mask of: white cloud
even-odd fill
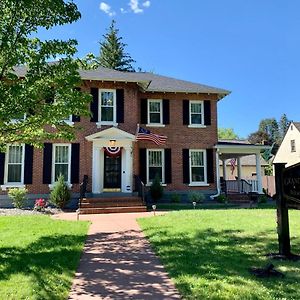
[[[128,10],[127,12],[124,8],[120,8],[121,13],[124,14],[128,12]]]
[[[145,1],[145,3],[144,1],[142,5],[146,8],[149,8],[151,3],[150,1]]]
[[[111,8],[111,6],[104,2],[101,2],[100,5],[100,10],[101,10],[105,13],[110,16],[114,16],[116,14]]]
[[[137,14],[138,13],[142,13],[143,11],[144,10],[139,7],[139,1],[137,0],[130,0],[130,2],[128,4],[130,8],[133,12]]]

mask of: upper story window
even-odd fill
[[[204,125],[204,108],[203,101],[190,101],[189,104],[190,119],[189,121],[190,125],[195,126],[200,126]]]
[[[191,184],[196,183],[206,183],[206,152],[203,150],[190,150],[190,182]]]
[[[295,140],[291,140],[291,152],[296,152],[296,147]]]
[[[163,184],[165,182],[164,173],[165,175],[164,168],[164,164],[165,166],[164,159],[164,150],[162,149],[148,149],[147,152],[147,184],[152,183],[157,173]]]
[[[100,97],[99,106],[99,120],[100,124],[107,125],[112,125],[116,123],[116,91],[114,90],[106,90],[100,89],[99,92],[99,99]]]
[[[69,144],[54,144],[53,147],[53,164],[52,169],[53,167],[52,176],[52,182],[56,182],[59,176],[63,174],[65,181],[69,183],[70,182],[71,162],[71,145]]]
[[[5,170],[5,184],[22,184],[24,180],[24,154],[25,148],[23,144],[21,145],[12,144],[7,146]]]
[[[163,120],[162,113],[163,109],[162,108],[162,100],[158,100],[148,99],[148,124],[155,125],[155,124],[159,125],[163,124]]]

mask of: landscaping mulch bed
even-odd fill
[[[46,208],[44,212],[40,212],[32,209],[27,209],[9,208],[0,208],[0,216],[4,216],[23,215],[39,215],[44,214],[51,215],[61,213],[62,211],[61,209],[48,207],[49,208]]]

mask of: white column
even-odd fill
[[[221,189],[220,178],[220,170],[219,155],[218,151],[216,151],[216,177],[217,189],[217,193],[220,193]]]
[[[227,176],[226,163],[226,159],[224,159],[222,160],[223,170],[223,180],[227,180]]]
[[[262,185],[261,168],[260,157],[260,153],[256,153],[256,176],[258,184],[258,193],[261,194],[262,194]]]
[[[237,174],[239,187],[239,191],[241,194],[242,190],[242,186],[241,182],[242,176],[241,164],[241,160],[240,157],[237,157]]]
[[[133,164],[132,157],[132,147],[124,147],[124,152],[122,156],[122,192],[127,193],[133,192],[132,191],[132,162]]]

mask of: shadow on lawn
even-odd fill
[[[58,236],[47,236],[41,238],[24,248],[18,247],[11,247],[1,248],[0,253],[0,261],[2,265],[0,276],[0,280],[5,280],[15,274],[23,274],[31,278],[35,295],[37,299],[55,299],[56,290],[62,291],[68,289],[79,260],[82,251],[81,247],[87,237],[84,235],[60,235]]]
[[[272,230],[257,232],[256,235],[250,236],[239,230],[225,230],[217,231],[210,229],[193,231],[194,234],[189,235],[185,233],[177,233],[173,235],[166,229],[154,227],[148,227],[145,231],[151,241],[156,253],[158,253],[171,276],[177,280],[176,284],[180,291],[185,295],[192,295],[192,285],[188,278],[192,277],[206,280],[206,282],[216,282],[216,287],[221,281],[242,288],[249,284],[249,280],[256,281],[268,288],[276,292],[277,285],[281,279],[258,279],[248,273],[248,268],[255,266],[264,266],[268,261],[265,254],[277,251],[277,238]],[[285,284],[294,282],[295,279],[284,278]],[[293,287],[289,287],[296,295],[297,291]],[[299,263],[293,265],[293,267],[300,267]],[[284,262],[283,265],[290,265],[290,262]],[[283,263],[272,261],[275,265]]]

